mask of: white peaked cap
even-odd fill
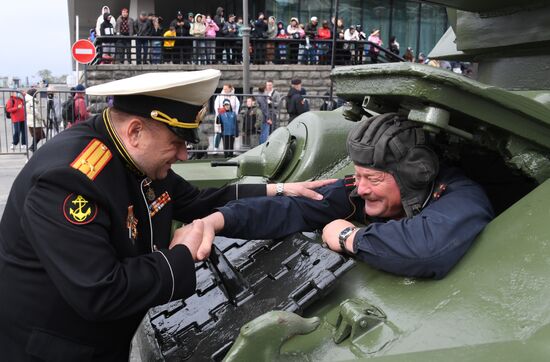
[[[205,70],[182,72],[161,72],[147,73],[90,87],[86,89],[86,94],[100,96],[111,96],[138,95],[151,96],[194,105],[203,105],[211,97],[218,85],[221,74],[220,70],[210,69]]]

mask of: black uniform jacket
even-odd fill
[[[265,195],[265,185],[230,186],[220,189],[199,190],[171,171],[165,179],[151,183],[138,171],[113,133],[107,112],[60,133],[37,151],[20,173],[14,183],[0,225],[0,361],[91,361],[127,361],[131,338],[148,308],[192,295],[195,289],[194,263],[187,247],[177,246],[168,251],[172,219],[188,222],[207,215],[216,207],[236,198],[236,192],[240,197]]]

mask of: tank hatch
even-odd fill
[[[245,240],[217,237],[215,241],[217,249],[209,261],[196,264],[197,282],[197,293],[185,300],[176,301],[151,309],[148,315],[162,357],[167,361],[191,360],[196,361],[220,361],[229,350],[244,324],[271,310],[281,310],[301,314],[305,308],[328,293],[342,274],[354,266],[354,261],[323,247],[303,234],[296,234],[280,240]]]

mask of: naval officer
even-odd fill
[[[114,105],[96,116],[59,134],[35,153],[14,181],[0,225],[0,353],[5,361],[127,361],[132,336],[149,307],[190,296],[195,290],[195,262],[202,237],[203,226],[199,220],[179,230],[171,243],[170,231],[173,218],[187,224],[231,200],[245,197],[276,194],[276,185],[235,185],[217,189],[198,190],[171,170],[172,163],[187,158],[186,142],[198,142],[197,128],[205,110],[204,106],[218,85],[220,72],[215,69],[194,72],[150,73],[89,88],[87,94],[101,96],[114,95]],[[300,184],[285,184],[285,194],[320,196]],[[311,183],[304,186],[316,187],[320,185]]]

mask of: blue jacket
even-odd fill
[[[222,128],[222,136],[233,136],[238,137],[239,133],[236,114],[232,111],[227,111],[219,115],[219,118],[221,122]]]
[[[350,196],[351,188],[345,186],[343,180],[317,190],[325,196],[322,202],[300,197],[260,197],[232,202],[218,209],[224,215],[225,225],[221,234],[229,237],[246,238],[279,238],[298,231],[313,231],[336,219],[352,219],[366,225],[357,232],[354,241],[354,248],[357,252],[357,258],[378,269],[403,276],[426,277],[439,279],[444,277],[468,250],[476,236],[494,216],[491,204],[480,185],[465,177],[457,168],[442,168],[434,185],[446,184],[446,190],[439,196],[431,195],[427,205],[415,217],[396,220],[369,219],[364,212],[364,199]]]

